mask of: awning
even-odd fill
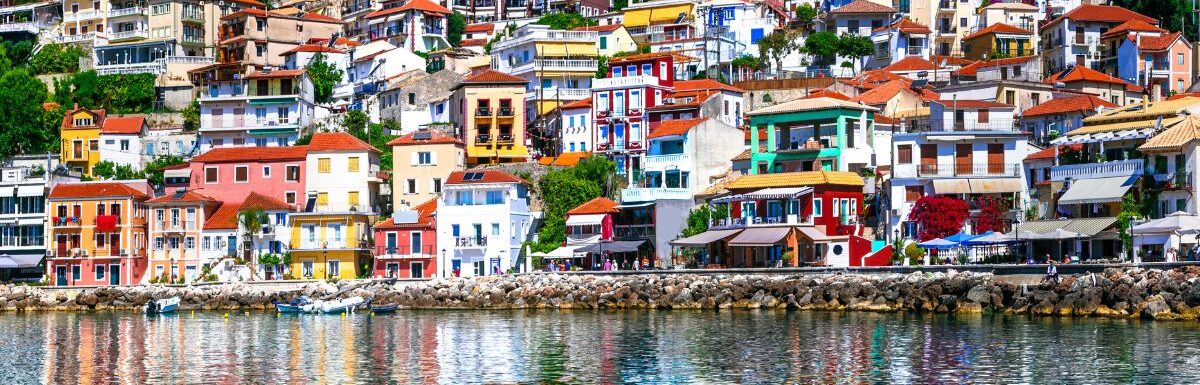
[[[691,3],[647,9],[626,10],[623,16],[623,24],[627,27],[637,27],[646,26],[650,24],[664,22],[673,22],[678,18],[680,14],[689,15],[691,14],[692,7]]]
[[[1138,176],[1124,176],[1073,180],[1067,190],[1058,201],[1059,205],[1070,204],[1120,202],[1126,193],[1131,187]]]
[[[1052,232],[1058,229],[1061,229],[1079,234],[1084,237],[1091,237],[1112,227],[1116,221],[1117,217],[1099,217],[1095,218],[1088,218],[1032,221],[1019,223],[1015,232],[1018,236],[1017,241],[1024,238],[1022,234],[1027,232],[1044,234]]]
[[[38,184],[40,185],[25,185],[17,187],[17,196],[22,197],[40,197],[45,195],[45,186]]]
[[[566,225],[569,226],[600,225],[607,214],[585,214],[583,215],[570,215],[566,221]]]
[[[574,246],[563,246],[555,249],[548,253],[531,253],[530,256],[540,256],[544,258],[554,259],[575,258],[578,249],[584,246],[582,245],[576,245]]]
[[[279,104],[290,103],[294,103],[296,99],[295,97],[285,97],[281,98],[275,98],[253,99],[247,102],[251,105]]]
[[[719,240],[725,239],[738,233],[742,230],[738,229],[733,229],[731,230],[711,230],[689,237],[678,239],[670,242],[670,244],[680,246],[703,246]]]
[[[593,253],[612,252],[616,253],[633,252],[638,250],[641,245],[645,243],[645,241],[613,241],[611,242],[602,242],[581,247],[575,250],[578,252]]]
[[[768,188],[740,195],[746,199],[793,199],[800,196],[812,193],[813,189],[812,187],[786,187],[782,188]]]
[[[14,186],[2,186],[4,187],[0,187],[0,197],[10,197],[14,196],[15,188]]]
[[[936,194],[967,194],[971,193],[971,189],[969,181],[964,179],[947,179],[945,180],[932,180],[935,195]]]
[[[641,208],[650,206],[654,205],[654,202],[647,202],[643,203],[623,204],[616,205],[615,208],[620,209],[624,209]]]
[[[823,242],[837,239],[830,236],[819,230],[814,227],[806,226],[801,226],[796,229],[807,238],[811,239],[815,242]]]
[[[1015,193],[1024,191],[1024,185],[1020,178],[997,178],[993,179],[974,179],[970,180],[971,192],[975,194],[998,193]]]
[[[0,268],[4,269],[27,268],[35,267],[39,264],[43,257],[41,254],[33,254],[31,255],[0,255]]]
[[[729,245],[734,246],[771,246],[779,242],[785,238],[791,230],[791,227],[764,227],[762,228],[750,228],[745,230],[729,241]]]
[[[172,169],[163,171],[165,178],[185,178],[190,177],[191,170],[186,168],[182,169]]]

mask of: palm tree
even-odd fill
[[[256,257],[253,251],[253,237],[257,236],[261,231],[266,215],[261,209],[254,208],[239,212],[238,217],[239,226],[242,231],[243,245],[243,253],[244,259],[248,261],[251,272],[250,276],[252,281],[257,267]]]

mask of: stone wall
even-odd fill
[[[324,299],[358,296],[372,299],[375,304],[398,304],[405,308],[457,309],[596,308],[713,309],[752,309],[759,308],[875,311],[962,312],[967,313],[990,311],[1020,314],[1075,316],[1138,317],[1157,319],[1196,320],[1200,314],[1200,266],[1172,270],[1110,269],[1103,273],[1066,277],[1056,284],[1022,285],[995,281],[990,273],[926,273],[871,275],[621,275],[617,276],[534,274],[468,279],[438,279],[423,282],[311,283],[291,285],[256,285],[234,284],[187,287],[142,286],[85,289],[76,291],[19,286],[0,286],[0,310],[56,310],[77,311],[117,309],[138,310],[150,298],[182,297],[181,310],[270,310],[272,301],[286,301],[301,295]]]

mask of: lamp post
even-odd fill
[[[446,250],[444,247],[441,251],[441,261],[439,261],[443,263],[447,262],[446,257]],[[451,273],[452,275],[452,272]]]
[[[1012,231],[1014,235],[1014,239],[1016,240],[1018,249],[1018,253],[1013,253],[1017,258],[1016,263],[1019,264],[1020,262],[1020,251],[1024,248],[1020,241],[1019,236],[1019,231],[1020,217],[1015,217],[1013,223],[1013,229]]]
[[[324,270],[325,280],[329,280],[329,275],[328,254],[328,250],[326,249],[322,251],[323,261],[326,265],[326,267]]]

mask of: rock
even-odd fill
[[[967,294],[966,299],[969,301],[980,304],[985,305],[990,303],[992,299],[992,295],[986,286],[982,285],[978,285],[970,289]]]

